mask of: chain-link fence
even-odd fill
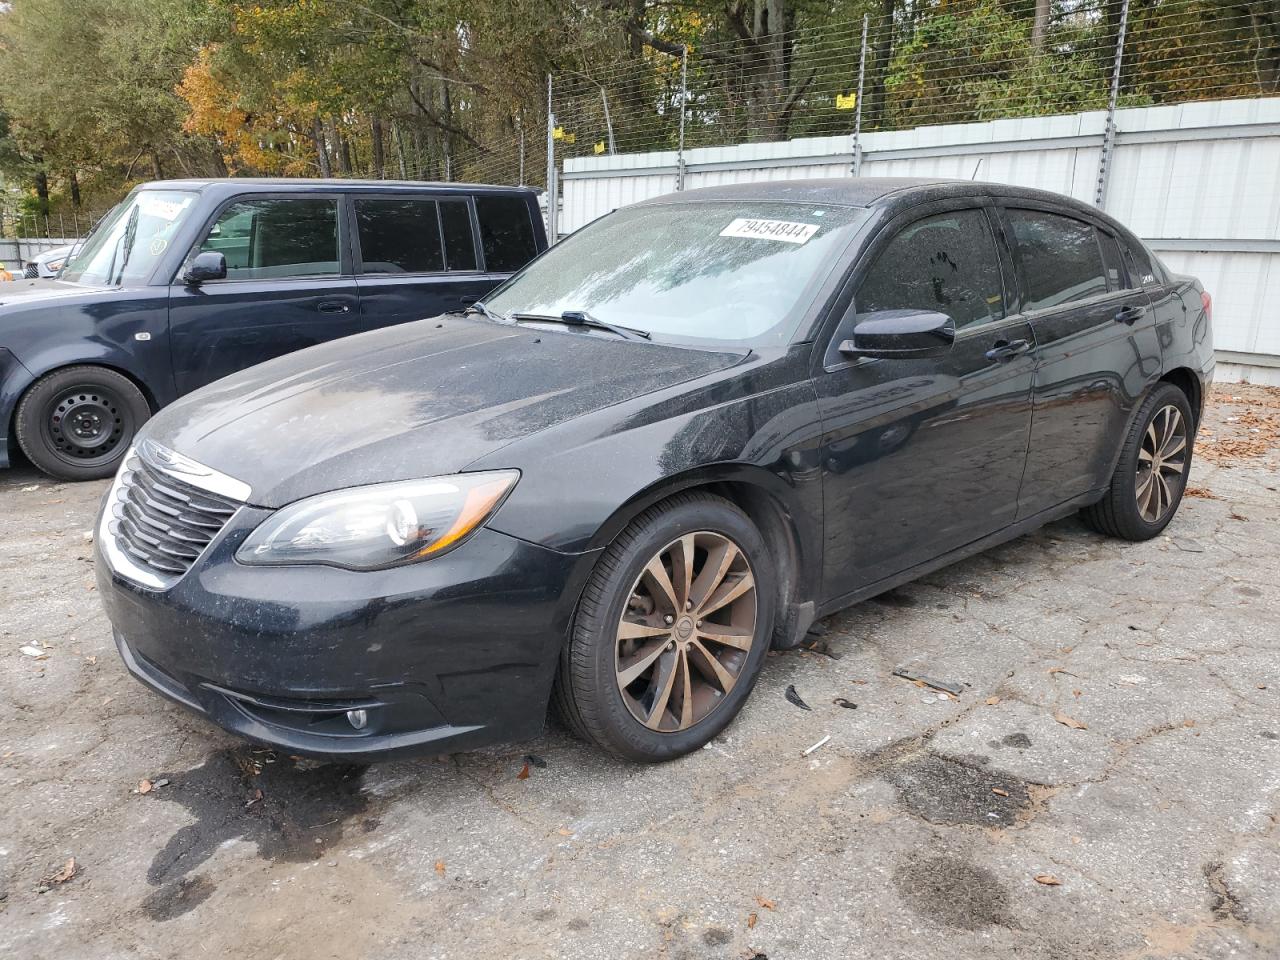
[[[569,158],[689,149],[820,136],[849,136],[856,166],[858,132],[901,130],[925,126],[1207,100],[1280,95],[1280,5],[1270,0],[943,0],[892,4],[893,14],[774,33],[749,20],[732,21],[709,41],[687,47],[665,41],[638,46],[609,67],[590,73],[560,70],[548,78],[546,105],[514,115],[495,136],[457,140],[446,169],[387,163],[385,174],[548,187],[548,175]]]

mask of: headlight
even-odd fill
[[[371,570],[411,563],[440,555],[461,542],[493,513],[518,480],[519,471],[496,471],[374,485],[321,494],[284,507],[260,524],[239,548],[236,559],[249,564],[324,564],[358,570]]]
[[[56,260],[50,261],[45,264],[45,268],[49,271],[55,273],[61,270],[65,262],[64,258]]]

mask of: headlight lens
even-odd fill
[[[61,269],[65,262],[64,258],[46,262],[45,266],[48,271],[56,273]]]
[[[249,564],[324,564],[358,570],[371,570],[411,563],[437,556],[457,545],[491,516],[518,480],[519,471],[496,471],[373,485],[318,495],[286,506],[261,523],[239,548],[236,559]]]

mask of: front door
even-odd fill
[[[359,299],[355,280],[344,266],[339,197],[335,196],[289,196],[233,200],[220,211],[191,255],[206,251],[223,252],[227,262],[227,278],[191,286],[182,282],[185,265],[171,285],[169,307],[170,339],[176,388],[180,395],[246,367],[301,348],[359,331]]]
[[[1130,415],[1143,389],[1160,368],[1160,354],[1150,298],[1139,282],[1129,282],[1114,235],[1063,211],[1019,207],[1003,211],[1019,275],[1023,311],[1035,334],[1038,358],[1034,381],[1032,427],[1026,474],[1020,497],[1019,517],[1029,517],[1098,488],[1108,482]]]
[[[1007,316],[1005,273],[1009,272],[986,209],[969,207],[933,213],[896,226],[878,246],[855,291],[853,305],[842,324],[850,330],[859,317],[879,310],[920,309],[947,313],[957,325],[956,341],[946,357],[923,360],[846,358],[829,348],[817,381],[822,416],[825,522],[824,600],[834,600],[864,591],[879,582],[1012,523],[1027,452],[1034,348],[1030,327],[1023,319]],[[849,333],[837,329],[832,347]]]

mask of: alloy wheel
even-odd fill
[[[1148,523],[1157,523],[1172,507],[1187,465],[1187,435],[1186,422],[1180,410],[1170,403],[1156,411],[1149,424],[1138,453],[1135,492],[1139,514]]]
[[[702,721],[722,704],[739,679],[755,642],[757,619],[755,580],[748,558],[734,542],[720,533],[702,531],[683,535],[654,554],[634,583],[617,629],[615,651],[616,680],[626,706],[634,718],[650,730],[666,733],[684,731]]]

